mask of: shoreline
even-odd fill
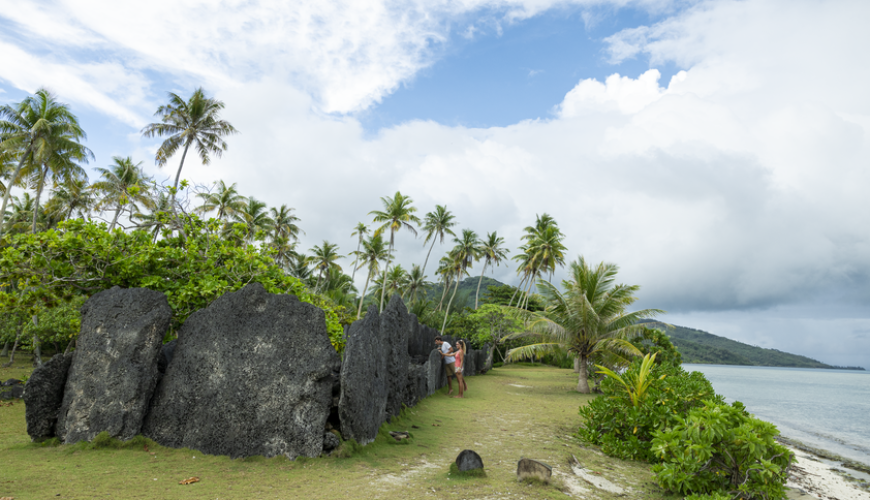
[[[788,496],[790,500],[806,500],[810,498],[815,498],[819,500],[870,500],[870,474],[850,466],[838,457],[824,456],[829,454],[821,450],[814,450],[810,447],[786,438],[777,437],[780,442],[795,454],[796,462],[791,466],[786,486],[790,489]]]

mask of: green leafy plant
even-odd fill
[[[639,370],[626,373],[626,377],[623,377],[606,367],[599,365],[595,365],[600,369],[599,373],[603,374],[619,382],[624,387],[629,398],[633,406],[638,407],[645,398],[651,385],[655,379],[652,376],[652,369],[655,362],[656,354],[648,354],[643,357]],[[668,375],[664,374],[660,376],[659,380],[663,379]]]
[[[789,450],[775,441],[778,430],[774,425],[751,416],[739,401],[729,405],[709,400],[703,407],[693,409],[675,425],[655,433],[651,450],[663,462],[652,467],[657,481],[664,488],[682,494],[725,494],[732,498],[774,500],[784,499],[788,467],[795,458]]]

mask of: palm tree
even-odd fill
[[[301,219],[292,213],[295,209],[282,204],[279,208],[271,208],[270,211],[272,223],[269,230],[271,238],[275,240],[283,238],[297,240],[300,229],[296,223]]]
[[[364,266],[368,267],[368,272],[364,288],[360,298],[357,319],[361,318],[361,313],[363,302],[365,298],[369,282],[372,277],[378,273],[380,263],[383,259],[389,261],[391,250],[387,248],[381,234],[377,232],[363,242],[363,247],[362,252],[359,256],[358,269]]]
[[[445,208],[447,206],[436,205],[435,211],[426,214],[423,221],[423,228],[426,232],[426,237],[424,241],[424,245],[432,238],[432,243],[425,259],[422,271],[424,273],[432,250],[437,239],[443,244],[446,235],[456,236],[451,228],[458,224],[454,221],[455,216]]]
[[[149,184],[152,179],[145,175],[141,168],[141,162],[134,164],[131,157],[124,158],[115,156],[109,168],[95,168],[103,180],[96,182],[91,186],[93,190],[102,194],[102,198],[98,204],[98,208],[111,207],[115,209],[114,216],[109,228],[110,231],[114,229],[120,214],[125,207],[129,208],[131,216],[139,211],[138,203],[149,209],[153,207],[153,200],[150,196]]]
[[[634,294],[640,289],[638,285],[614,284],[619,266],[603,262],[591,268],[582,256],[570,264],[570,280],[562,280],[563,293],[548,281],[544,281],[538,286],[548,305],[544,311],[529,314],[531,319],[529,330],[539,338],[540,342],[510,350],[507,354],[508,359],[515,360],[533,358],[552,352],[567,351],[579,359],[580,372],[577,390],[582,393],[589,393],[587,365],[590,358],[607,355],[641,355],[640,351],[628,341],[643,333],[644,326],[639,320],[652,317],[665,312],[658,309],[648,309],[627,313],[626,308],[637,300]]]
[[[265,230],[272,225],[273,221],[267,214],[266,203],[256,200],[253,196],[246,199],[244,204],[240,206],[231,216],[231,223],[226,228],[227,232],[232,232],[233,223],[238,224],[242,224],[244,227],[243,233],[245,242],[250,243],[261,237],[258,233]]]
[[[365,237],[370,231],[368,227],[363,222],[359,222],[350,236],[358,236],[358,244],[355,254],[354,252],[355,258],[353,266],[354,267],[351,278],[353,281],[355,278],[355,273],[357,269],[357,266],[360,253],[360,248]]]
[[[66,104],[59,103],[51,93],[44,89],[38,89],[36,94],[15,105],[5,105],[0,108],[0,150],[11,152],[18,157],[18,164],[11,176],[9,186],[20,182],[19,175],[25,165],[46,170],[53,167],[61,171],[70,162],[79,161],[86,162],[88,158],[93,158],[93,153],[79,142],[87,137],[79,125],[76,117],[70,111]],[[4,215],[12,189],[6,189],[0,211]],[[41,193],[42,182],[39,182],[34,218],[38,212],[38,198]],[[37,175],[44,182],[46,173]],[[0,224],[0,237],[4,228]]]
[[[403,298],[405,292],[408,279],[407,280],[408,273],[399,263],[391,269],[386,278],[386,287],[391,295],[394,294],[400,294]]]
[[[444,321],[442,325],[441,333],[443,336],[446,326],[447,320],[452,302],[455,297],[460,282],[467,273],[467,269],[472,267],[472,263],[480,257],[481,251],[480,242],[478,236],[473,230],[462,230],[462,236],[453,239],[456,245],[451,252],[450,256],[453,262],[453,270],[456,275],[456,283],[449,302],[445,311]]]
[[[382,197],[381,200],[384,207],[383,211],[373,211],[369,213],[374,216],[374,222],[381,222],[384,224],[375,231],[379,234],[389,227],[390,233],[390,244],[384,274],[389,270],[390,261],[394,247],[394,243],[395,233],[404,227],[413,233],[416,238],[417,232],[411,222],[420,225],[420,219],[413,214],[417,209],[411,205],[413,201],[410,197],[406,197],[397,191],[394,197]],[[379,311],[383,311],[386,286],[382,290]]]
[[[152,197],[151,202],[146,207],[150,209],[150,213],[146,214],[140,213],[136,213],[131,217],[142,221],[137,227],[151,228],[152,234],[152,241],[155,243],[163,228],[170,221],[168,216],[171,212],[170,197],[164,192],[159,192],[156,196]]]
[[[291,242],[289,238],[285,236],[280,236],[282,237],[274,238],[267,246],[274,252],[273,259],[281,268],[286,268],[290,265],[295,253],[295,249],[297,245],[296,241]]]
[[[508,250],[503,247],[505,238],[497,236],[497,232],[488,233],[486,240],[482,241],[479,248],[481,254],[484,258],[484,264],[479,281],[475,298],[475,310],[478,308],[479,294],[482,281],[487,265],[492,264],[496,266],[500,265],[501,261],[507,258]]]
[[[339,259],[343,258],[338,252],[338,246],[325,240],[321,246],[314,246],[311,250],[313,254],[312,259],[315,266],[319,271],[317,282],[315,286],[315,294],[319,288],[320,282],[325,272],[333,268],[337,269],[341,272],[341,267],[335,262]]]
[[[162,168],[179,149],[183,147],[182,155],[170,195],[170,201],[174,211],[176,194],[181,173],[188,150],[193,145],[204,166],[210,164],[210,154],[220,158],[229,145],[222,138],[238,132],[229,122],[220,119],[220,113],[225,107],[223,102],[206,96],[203,88],[197,88],[187,101],[174,93],[168,92],[169,104],[160,106],[154,116],[160,116],[161,122],[147,125],[141,132],[147,138],[167,136],[156,153],[156,163]]]
[[[35,200],[36,208],[32,224],[32,231],[36,233],[37,214],[43,215],[39,207],[46,182],[50,179],[56,184],[76,179],[88,178],[84,169],[78,165],[77,161],[87,162],[87,155],[90,151],[85,152],[79,148],[88,149],[81,146],[72,150],[56,150],[40,164],[29,163],[21,173],[30,177],[30,181],[36,190]]]
[[[72,218],[74,213],[78,211],[79,217],[83,219],[89,215],[94,203],[93,189],[89,186],[87,178],[74,178],[62,183],[58,183],[53,190],[53,200],[58,211],[62,213],[61,220],[68,220]]]
[[[422,268],[415,263],[407,275],[407,280],[405,288],[409,303],[412,304],[419,300],[419,296],[422,292],[424,299],[426,295],[426,288],[430,283],[426,281],[426,277],[423,273]]]
[[[21,197],[15,196],[12,197],[12,201],[11,209],[3,214],[3,223],[7,227],[9,232],[16,233],[22,233],[26,231],[33,218],[36,207],[35,200],[26,190]]]
[[[295,252],[290,255],[289,263],[287,267],[288,274],[305,282],[310,282],[311,271],[310,264],[310,257],[302,253],[297,253]]]
[[[531,295],[532,288],[542,271],[551,273],[551,278],[556,266],[563,266],[565,247],[562,243],[564,236],[561,232],[555,219],[545,213],[536,217],[536,225],[524,228],[526,234],[521,238],[527,242],[520,247],[521,253],[513,258],[521,263],[516,273],[524,275],[519,287],[521,292],[519,304],[519,308],[526,308]],[[522,283],[526,282],[525,297],[522,296],[523,290]]]
[[[238,193],[235,182],[228,187],[223,180],[218,180],[216,187],[215,192],[199,193],[195,195],[203,200],[203,204],[195,209],[196,212],[204,214],[217,210],[217,219],[224,220],[237,211],[242,206],[246,203],[247,199]]]
[[[330,298],[336,305],[352,308],[354,300],[353,295],[356,291],[350,276],[346,275],[342,271],[335,267],[331,267],[324,277],[321,294]]]

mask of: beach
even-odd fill
[[[791,469],[787,485],[790,489],[789,498],[793,500],[808,500],[814,498],[821,500],[870,500],[870,491],[862,488],[858,481],[869,478],[868,474],[844,467],[839,463],[797,448],[793,446],[787,446],[795,455],[797,460]],[[864,482],[864,488],[867,488],[870,483]]]

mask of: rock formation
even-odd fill
[[[388,348],[381,335],[383,331],[377,307],[373,304],[368,310],[364,318],[353,323],[348,331],[341,371],[341,394],[338,407],[342,434],[345,439],[353,439],[362,444],[368,444],[374,440],[382,423],[386,420],[387,393],[389,372],[387,366]]]
[[[64,391],[73,354],[57,354],[50,360],[35,369],[28,380],[24,397],[27,431],[33,441],[40,441],[54,436],[59,410],[63,401]]]

